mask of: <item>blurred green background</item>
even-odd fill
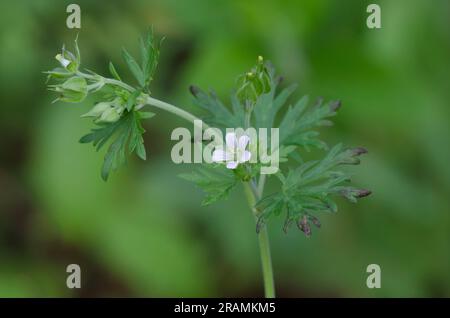
[[[443,0],[360,1],[317,0],[311,1],[255,1],[168,0],[160,1],[76,1],[82,8],[82,23],[79,38],[84,66],[106,75],[109,59],[114,62],[123,75],[126,68],[119,55],[122,45],[137,53],[139,35],[152,25],[158,35],[166,36],[152,93],[158,98],[189,108],[192,101],[187,89],[189,84],[214,88],[223,99],[228,98],[237,75],[248,69],[260,54],[271,60],[285,79],[284,83],[299,82],[297,97],[308,93],[312,98],[341,99],[344,103],[332,127],[321,130],[329,145],[342,141],[351,146],[365,145],[370,152],[355,170],[355,184],[372,189],[373,195],[355,205],[340,200],[339,214],[321,216],[323,226],[309,239],[294,229],[286,235],[281,229],[282,219],[273,219],[269,226],[278,296],[288,297],[413,297],[450,296],[450,149],[449,145],[450,55],[450,2]],[[44,71],[56,66],[54,57],[64,42],[70,47],[78,31],[66,28],[66,6],[74,1],[16,1],[1,1],[0,18],[0,296],[78,297],[113,296],[263,296],[263,291],[255,227],[241,190],[235,191],[228,200],[209,207],[200,207],[201,191],[176,176],[192,167],[172,164],[170,158],[172,128],[187,124],[171,115],[161,112],[146,124],[145,140],[149,158],[146,163],[134,160],[105,183],[100,178],[102,155],[77,141],[93,124],[78,117],[94,103],[92,99],[80,104],[51,103],[54,96],[46,90]],[[373,2],[380,4],[382,11],[382,30],[369,30],[366,26],[366,6]],[[82,270],[82,289],[66,289],[66,265],[78,263]],[[366,288],[366,266],[373,263],[380,264],[382,272],[382,289]]]

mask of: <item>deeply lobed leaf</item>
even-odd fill
[[[182,174],[179,176],[186,180],[193,182],[206,193],[206,196],[202,202],[202,205],[208,205],[227,197],[229,193],[237,184],[238,180],[233,172],[221,165],[207,165],[205,164],[190,173]]]
[[[358,156],[367,152],[364,148],[343,149],[342,145],[338,144],[330,150],[326,156],[321,160],[315,161],[311,161],[304,163],[297,168],[289,171],[286,176],[280,174],[278,175],[281,182],[281,190],[273,194],[266,196],[256,203],[257,210],[260,211],[257,229],[272,215],[286,214],[284,230],[287,230],[290,224],[297,222],[298,227],[308,236],[312,233],[309,225],[309,221],[314,219],[317,224],[318,220],[313,214],[320,212],[337,212],[337,206],[333,198],[334,195],[343,196],[352,202],[356,202],[358,198],[365,197],[371,193],[367,190],[354,188],[348,185],[350,181],[350,175],[344,172],[334,170],[337,166],[348,164],[359,164]]]
[[[144,141],[142,136],[145,131],[142,126],[141,120],[149,117],[148,113],[142,114],[136,111],[131,111],[123,115],[118,121],[111,123],[101,124],[100,127],[92,129],[91,133],[84,136],[80,139],[80,143],[92,143],[96,148],[98,152],[108,141],[112,140],[105,156],[101,174],[102,178],[106,181],[108,179],[110,172],[116,169],[127,162],[127,156],[134,152],[142,159],[146,160],[146,153],[144,145]]]

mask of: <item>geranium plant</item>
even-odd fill
[[[283,216],[285,220],[283,230],[287,231],[294,224],[308,237],[312,234],[312,225],[320,228],[319,212],[337,212],[335,198],[341,196],[353,202],[370,194],[368,190],[356,188],[350,185],[350,174],[339,169],[343,165],[355,165],[360,163],[359,156],[368,152],[362,147],[346,148],[339,144],[329,149],[326,143],[319,139],[318,127],[331,125],[330,118],[334,116],[342,104],[338,100],[325,103],[321,100],[310,106],[306,96],[301,98],[281,113],[297,86],[292,85],[279,91],[280,78],[275,73],[271,64],[258,57],[256,64],[251,70],[238,77],[236,88],[231,97],[231,107],[225,106],[212,91],[206,92],[195,86],[190,87],[198,113],[194,114],[153,97],[150,88],[158,64],[160,41],[156,40],[150,31],[140,42],[141,60],[139,64],[124,48],[121,54],[136,82],[132,85],[124,82],[111,61],[109,65],[111,77],[104,77],[92,71],[82,70],[80,53],[76,40],[74,53],[64,49],[55,57],[61,66],[45,73],[55,83],[47,87],[58,94],[56,101],[80,103],[90,94],[97,93],[99,101],[83,117],[92,118],[95,126],[91,131],[80,139],[80,143],[91,143],[98,150],[108,146],[101,171],[101,177],[106,181],[111,172],[126,162],[129,155],[135,153],[140,159],[146,159],[143,135],[144,131],[142,122],[154,116],[147,108],[165,110],[194,124],[203,123],[202,129],[213,127],[224,132],[231,128],[242,128],[245,133],[239,134],[231,132],[226,133],[222,146],[213,149],[211,161],[198,164],[194,170],[180,176],[193,182],[207,194],[201,204],[208,205],[226,197],[239,184],[243,186],[251,211],[254,216],[260,250],[265,293],[265,297],[275,297],[275,291],[267,227],[268,220],[274,216]],[[261,141],[253,140],[246,132],[248,128],[261,129],[277,129],[276,144],[270,151],[277,154],[277,164],[282,163],[282,169],[276,168],[272,173],[279,184],[278,191],[268,194],[264,193],[266,181],[271,174],[263,173],[265,162],[256,159],[255,153],[263,147]],[[301,154],[311,148],[318,148],[327,152],[323,158],[306,162]]]

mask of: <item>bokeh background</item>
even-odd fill
[[[193,83],[205,88],[213,87],[224,100],[231,93],[237,75],[247,70],[260,54],[271,60],[287,83],[299,82],[296,98],[308,93],[312,98],[340,99],[344,102],[333,127],[321,130],[329,145],[342,141],[351,146],[365,145],[370,152],[354,170],[356,185],[372,189],[373,195],[355,205],[340,200],[338,215],[322,215],[322,226],[309,240],[293,228],[286,236],[281,229],[283,219],[273,219],[269,226],[278,296],[288,297],[433,297],[450,296],[450,149],[449,145],[450,55],[450,2],[443,0],[351,1],[325,0],[303,1],[256,1],[167,0],[163,1],[76,1],[82,8],[82,26],[79,38],[84,66],[104,74],[111,59],[123,75],[126,68],[120,57],[121,46],[138,53],[137,38],[152,24],[157,34],[166,36],[153,91],[158,98],[187,107],[193,103],[186,87]],[[170,159],[172,128],[187,124],[169,114],[162,113],[147,122],[145,140],[149,157],[147,162],[132,161],[105,183],[100,178],[101,157],[91,146],[78,144],[78,140],[93,124],[78,117],[93,104],[92,98],[81,104],[50,104],[54,96],[46,90],[44,71],[56,66],[54,57],[64,42],[70,47],[78,31],[66,28],[66,6],[73,1],[1,1],[0,8],[0,297],[187,296],[263,296],[255,226],[240,188],[228,200],[209,207],[200,207],[201,191],[176,176],[192,167],[174,165]],[[366,26],[366,6],[372,2],[380,4],[382,11],[382,30],[369,30]],[[82,289],[66,289],[66,265],[78,263],[82,270]],[[380,264],[382,271],[382,289],[366,288],[366,266],[373,263]]]

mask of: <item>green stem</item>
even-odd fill
[[[273,273],[271,257],[269,240],[266,226],[263,226],[260,230],[258,234],[258,240],[260,252],[261,261],[264,284],[265,298],[275,298],[275,291]],[[244,187],[248,202],[251,209],[256,219],[257,219],[257,213],[258,213],[254,207],[256,200],[259,200],[262,193],[258,193],[260,192],[252,186],[249,182],[245,182]]]
[[[265,296],[267,298],[275,298],[275,293],[272,264],[271,259],[270,246],[266,227],[265,226],[260,229],[258,236],[260,252],[264,284]],[[208,125],[204,124],[200,119],[190,113],[183,110],[175,106],[149,96],[146,101],[146,104],[156,107],[174,114],[184,119],[189,121],[198,126],[203,130],[209,128]],[[244,182],[244,187],[246,192],[249,205],[256,219],[258,213],[254,207],[255,204],[262,196],[266,176],[262,175],[257,185],[254,179],[249,182]],[[131,92],[135,91],[135,89],[129,85],[121,81],[114,79],[104,77],[100,77],[104,83],[121,87]],[[77,75],[85,78],[94,82],[99,80],[99,76],[88,74],[78,71]],[[250,118],[252,109],[248,109],[245,118],[245,125],[247,129],[250,124]]]
[[[183,110],[180,108],[149,96],[147,97],[146,104],[156,107],[174,114],[182,118],[191,122],[195,125],[199,127],[204,130],[210,127],[200,119],[188,112]],[[135,88],[121,81],[114,79],[104,77],[100,77],[104,83],[121,87],[131,92],[135,92]],[[78,71],[77,74],[78,75],[92,81],[96,81],[100,78],[97,76],[88,74]]]
[[[204,130],[208,128],[209,128],[207,124],[203,123],[203,121],[190,113],[170,104],[151,97],[148,97],[146,103],[147,101],[147,104],[164,110],[174,114],[193,123],[195,125],[203,129]]]
[[[123,82],[118,80],[105,77],[99,75],[95,75],[89,74],[79,71],[77,71],[76,74],[77,75],[91,81],[97,82],[100,80],[107,84],[118,86],[123,88],[131,92],[135,91],[135,88]]]

